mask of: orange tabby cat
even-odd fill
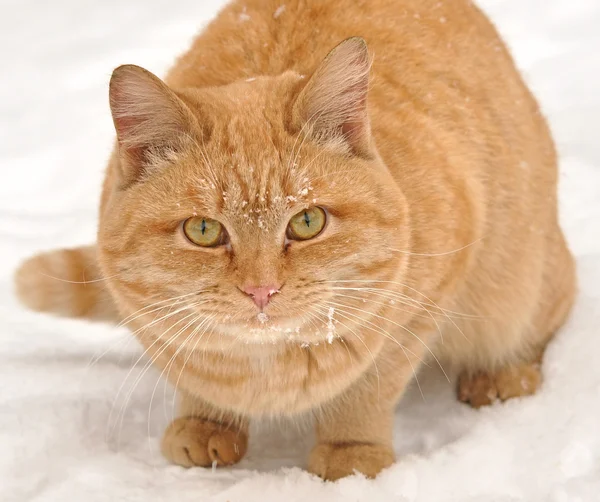
[[[110,82],[110,103],[118,140],[104,183],[97,246],[42,254],[25,263],[17,275],[18,296],[31,308],[84,317],[125,319],[156,364],[176,383],[183,398],[179,417],[166,431],[162,447],[166,457],[183,466],[236,463],[245,453],[249,420],[266,416],[295,416],[308,411],[315,417],[318,441],[309,459],[308,470],[331,480],[359,471],[372,477],[394,461],[392,434],[394,408],[422,362],[432,357],[460,370],[459,398],[475,406],[535,392],[540,384],[539,360],[549,339],[565,320],[575,295],[574,265],[557,221],[555,152],[547,125],[493,26],[469,0],[245,0],[232,2],[200,36],[163,81],[137,66],[117,67]],[[47,276],[73,280],[104,279],[93,283],[66,285]]]

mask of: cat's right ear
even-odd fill
[[[184,138],[190,135],[196,121],[190,110],[183,102],[162,80],[143,68],[133,65],[124,65],[115,69],[110,80],[109,93],[111,112],[117,135],[119,152],[126,184],[136,181],[146,174],[151,167],[152,159],[170,150],[177,150]]]

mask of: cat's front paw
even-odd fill
[[[381,471],[394,463],[395,457],[391,446],[367,443],[319,443],[310,454],[308,470],[326,480],[333,481],[353,474],[357,471],[370,478],[376,477]]]
[[[209,421],[196,417],[182,417],[173,421],[164,433],[161,447],[164,456],[175,464],[186,467],[200,466],[205,467],[212,466],[215,461],[218,466],[232,465],[240,461],[247,451],[248,438],[245,432],[236,430],[235,428]]]

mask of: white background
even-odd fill
[[[574,315],[546,352],[544,389],[534,397],[476,411],[456,403],[450,386],[434,372],[421,376],[425,400],[412,388],[397,412],[396,450],[400,461],[374,482],[355,477],[327,485],[298,468],[302,466],[312,437],[289,424],[262,426],[253,438],[248,456],[238,467],[226,470],[186,470],[166,464],[157,451],[158,438],[172,412],[170,390],[157,383],[158,373],[151,369],[133,389],[144,368],[143,362],[129,372],[141,351],[124,330],[28,313],[12,297],[11,274],[20,259],[40,249],[83,244],[93,241],[102,173],[111,145],[113,132],[107,104],[107,84],[113,66],[132,62],[161,74],[189,42],[191,36],[214,15],[223,2],[202,0],[2,0],[0,8],[0,431],[0,499],[4,501],[123,501],[343,501],[575,502],[600,500],[600,142],[598,138],[600,107],[600,3],[596,0],[480,0],[507,40],[551,122],[561,155],[561,219],[578,261],[581,291]]]

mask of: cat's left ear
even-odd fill
[[[367,98],[369,81],[370,59],[366,43],[361,37],[354,37],[344,41],[332,50],[312,76],[295,101],[292,112],[292,119],[295,127],[300,128],[304,127],[315,140],[325,144],[339,145],[359,156],[369,158],[373,154],[369,119],[367,107]]]

